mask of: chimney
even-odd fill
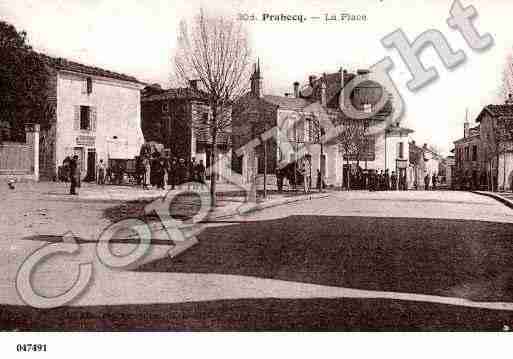
[[[470,127],[469,127],[470,125],[468,121],[467,120],[464,124],[464,138],[465,138],[469,137],[470,131]]]
[[[195,89],[193,90],[198,90],[198,80],[196,79],[191,79],[193,80],[189,80],[189,84],[190,88]]]
[[[327,96],[326,92],[327,84],[327,77],[325,72],[323,75],[323,77],[321,83],[321,104],[324,106],[328,105],[327,104]]]
[[[316,76],[314,75],[310,75],[309,78],[309,84],[312,88],[313,86],[313,84],[316,79]]]
[[[300,86],[299,81],[298,83],[297,81],[293,83],[294,95],[295,98],[299,98],[299,84]]]

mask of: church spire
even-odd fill
[[[252,75],[251,76],[251,92],[254,96],[258,97],[262,97],[263,95],[262,87],[263,79],[261,75],[259,57],[256,64],[254,64],[254,71]]]

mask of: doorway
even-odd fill
[[[87,156],[87,172],[86,176],[84,180],[90,182],[94,182],[96,179],[96,152],[94,148],[90,149],[88,149]]]

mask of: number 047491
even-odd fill
[[[47,350],[47,345],[45,344],[18,344],[16,348],[17,350],[17,352],[46,352]]]

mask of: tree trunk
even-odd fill
[[[348,186],[348,190],[349,192],[351,188],[350,181],[351,171],[349,161],[349,159],[347,159],[347,165],[348,171],[347,176],[348,182],[347,180]]]
[[[324,155],[324,151],[323,144],[321,140],[319,140],[320,144],[320,161],[319,159],[321,176],[320,192],[323,192],[323,185],[325,173],[324,172],[325,161],[323,161]]]
[[[217,200],[216,195],[217,169],[217,111],[215,107],[213,110],[212,123],[212,127],[211,129],[212,133],[211,156],[210,169],[211,167],[210,176],[210,186],[211,206],[213,210],[216,205]]]

